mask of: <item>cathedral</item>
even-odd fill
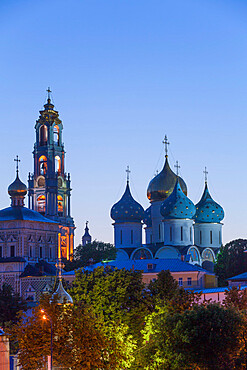
[[[211,198],[207,182],[207,172],[205,168],[205,186],[203,194],[199,202],[195,205],[187,196],[187,186],[182,178],[171,170],[168,157],[168,140],[165,136],[165,159],[163,169],[150,182],[147,189],[147,196],[151,205],[145,210],[133,197],[130,190],[129,177],[129,172],[127,168],[127,182],[125,191],[121,199],[111,208],[111,217],[114,221],[114,239],[117,250],[117,261],[132,260],[177,259],[201,266],[207,270],[212,271],[216,256],[222,243],[222,221],[224,217],[224,209]],[[143,226],[145,230],[145,242],[143,238]]]
[[[70,204],[71,198],[71,191],[70,174],[66,174],[64,165],[65,153],[62,137],[63,126],[58,113],[51,102],[50,89],[48,89],[48,98],[43,110],[40,111],[40,115],[35,126],[36,137],[33,154],[34,162],[34,172],[29,174],[28,187],[19,179],[19,157],[16,158],[16,179],[8,188],[8,193],[11,199],[10,207],[0,210],[0,285],[8,284],[26,300],[37,301],[41,293],[53,290],[56,276],[61,272],[61,257],[71,259],[73,255],[75,225],[72,217]],[[23,204],[28,193],[28,208]]]

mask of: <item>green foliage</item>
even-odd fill
[[[76,278],[70,291],[72,298],[77,302],[82,301],[93,307],[97,315],[102,314],[106,323],[110,323],[114,321],[116,324],[123,323],[129,328],[128,333],[132,335],[137,340],[141,340],[140,332],[144,327],[145,316],[149,313],[153,306],[150,294],[146,289],[142,281],[142,273],[139,271],[129,271],[124,269],[120,270],[109,267],[100,267],[91,272],[80,270],[76,272]]]
[[[143,352],[143,369],[151,369],[208,369],[212,370],[219,369],[233,369],[238,352],[241,346],[241,338],[244,321],[242,315],[236,310],[232,308],[224,308],[217,304],[199,305],[195,304],[192,308],[181,312],[172,312],[165,306],[161,307],[158,311],[149,316],[144,333],[145,345]]]
[[[179,287],[177,282],[171,275],[169,270],[164,271],[163,269],[157,276],[155,280],[150,282],[148,287],[150,291],[156,302],[162,301],[165,300],[170,300],[176,293],[179,289]]]
[[[94,240],[92,243],[89,243],[84,246],[82,245],[78,245],[74,253],[74,257],[72,261],[67,261],[65,258],[63,261],[65,265],[65,270],[68,271],[79,268],[87,266],[93,261],[93,263],[97,263],[106,260],[115,260],[116,256],[116,247],[109,243],[105,243],[101,241]]]
[[[247,251],[247,239],[238,239],[232,241],[221,247],[219,252],[217,256],[217,260],[215,266],[215,272],[219,278],[219,286],[227,286],[227,279],[236,275],[246,272],[247,268]]]
[[[24,300],[18,295],[20,294],[15,293],[13,289],[10,285],[5,284],[4,283],[0,289],[0,324],[3,329],[7,323],[11,324],[12,323],[16,323],[18,319],[18,312],[21,311],[26,310],[26,304]]]
[[[53,358],[54,366],[62,365],[71,369],[119,369],[129,367],[133,357],[132,353],[135,347],[131,337],[127,337],[128,342],[126,344],[126,329],[122,326],[117,326],[113,323],[107,327],[99,317],[96,317],[90,308],[83,304],[69,305],[57,305],[54,301],[50,303],[51,295],[45,295],[39,307],[34,308],[32,316],[22,315],[20,322],[12,328],[12,334],[17,340],[19,344],[19,362],[24,370],[30,370],[44,368],[47,360],[47,356],[50,355],[50,346],[51,324],[53,332]],[[41,308],[44,309],[49,320],[42,320]]]

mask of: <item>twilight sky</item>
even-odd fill
[[[6,188],[15,178],[14,157],[18,154],[21,160],[20,173],[22,181],[26,182],[29,171],[33,170],[32,151],[35,137],[34,128],[35,122],[46,99],[46,88],[51,86],[54,105],[59,112],[64,125],[63,137],[66,151],[66,171],[71,173],[72,185],[72,212],[76,225],[76,246],[80,241],[85,221],[89,220],[90,231],[94,239],[113,242],[113,230],[109,214],[111,206],[119,199],[125,189],[126,165],[130,165],[131,173],[130,185],[134,198],[147,208],[146,189],[156,170],[162,169],[164,158],[163,138],[166,133],[170,142],[169,160],[172,169],[177,159],[181,167],[180,172],[188,187],[188,196],[197,203],[203,191],[204,181],[203,169],[207,165],[209,189],[213,198],[223,206],[226,215],[224,220],[223,237],[224,242],[240,237],[247,238],[246,214],[247,202],[246,190],[247,178],[246,164],[247,154],[247,4],[246,0],[98,0],[0,0],[0,84],[0,118],[1,136],[0,155],[1,161],[0,208],[7,207],[10,203]]]

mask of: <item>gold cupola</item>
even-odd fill
[[[187,187],[184,181],[181,177],[176,175],[171,169],[168,160],[168,143],[166,135],[163,142],[165,145],[165,163],[163,168],[160,173],[157,174],[150,182],[148,186],[147,192],[147,196],[151,203],[152,202],[159,201],[163,201],[169,197],[173,191],[177,178],[178,177],[181,188],[184,194],[187,196]]]

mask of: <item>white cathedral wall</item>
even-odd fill
[[[114,241],[116,248],[131,247],[129,248],[136,247],[140,247],[142,244],[142,224],[138,222],[134,223],[135,222],[128,222],[124,223],[115,223],[114,226]]]
[[[163,220],[164,240],[164,245],[177,246],[184,246],[193,245],[193,220],[187,219],[170,219],[168,220]]]
[[[147,244],[151,244],[153,241],[152,234],[153,230],[152,232],[152,227],[146,227],[145,230],[145,243]]]
[[[194,241],[195,245],[206,248],[206,247],[213,248],[219,248],[222,244],[222,224],[220,223],[195,223],[194,226]]]
[[[162,220],[163,218],[160,212],[160,208],[162,203],[162,201],[151,202],[151,209],[152,229],[152,242],[155,243],[163,242],[164,241],[164,237],[162,224]]]

